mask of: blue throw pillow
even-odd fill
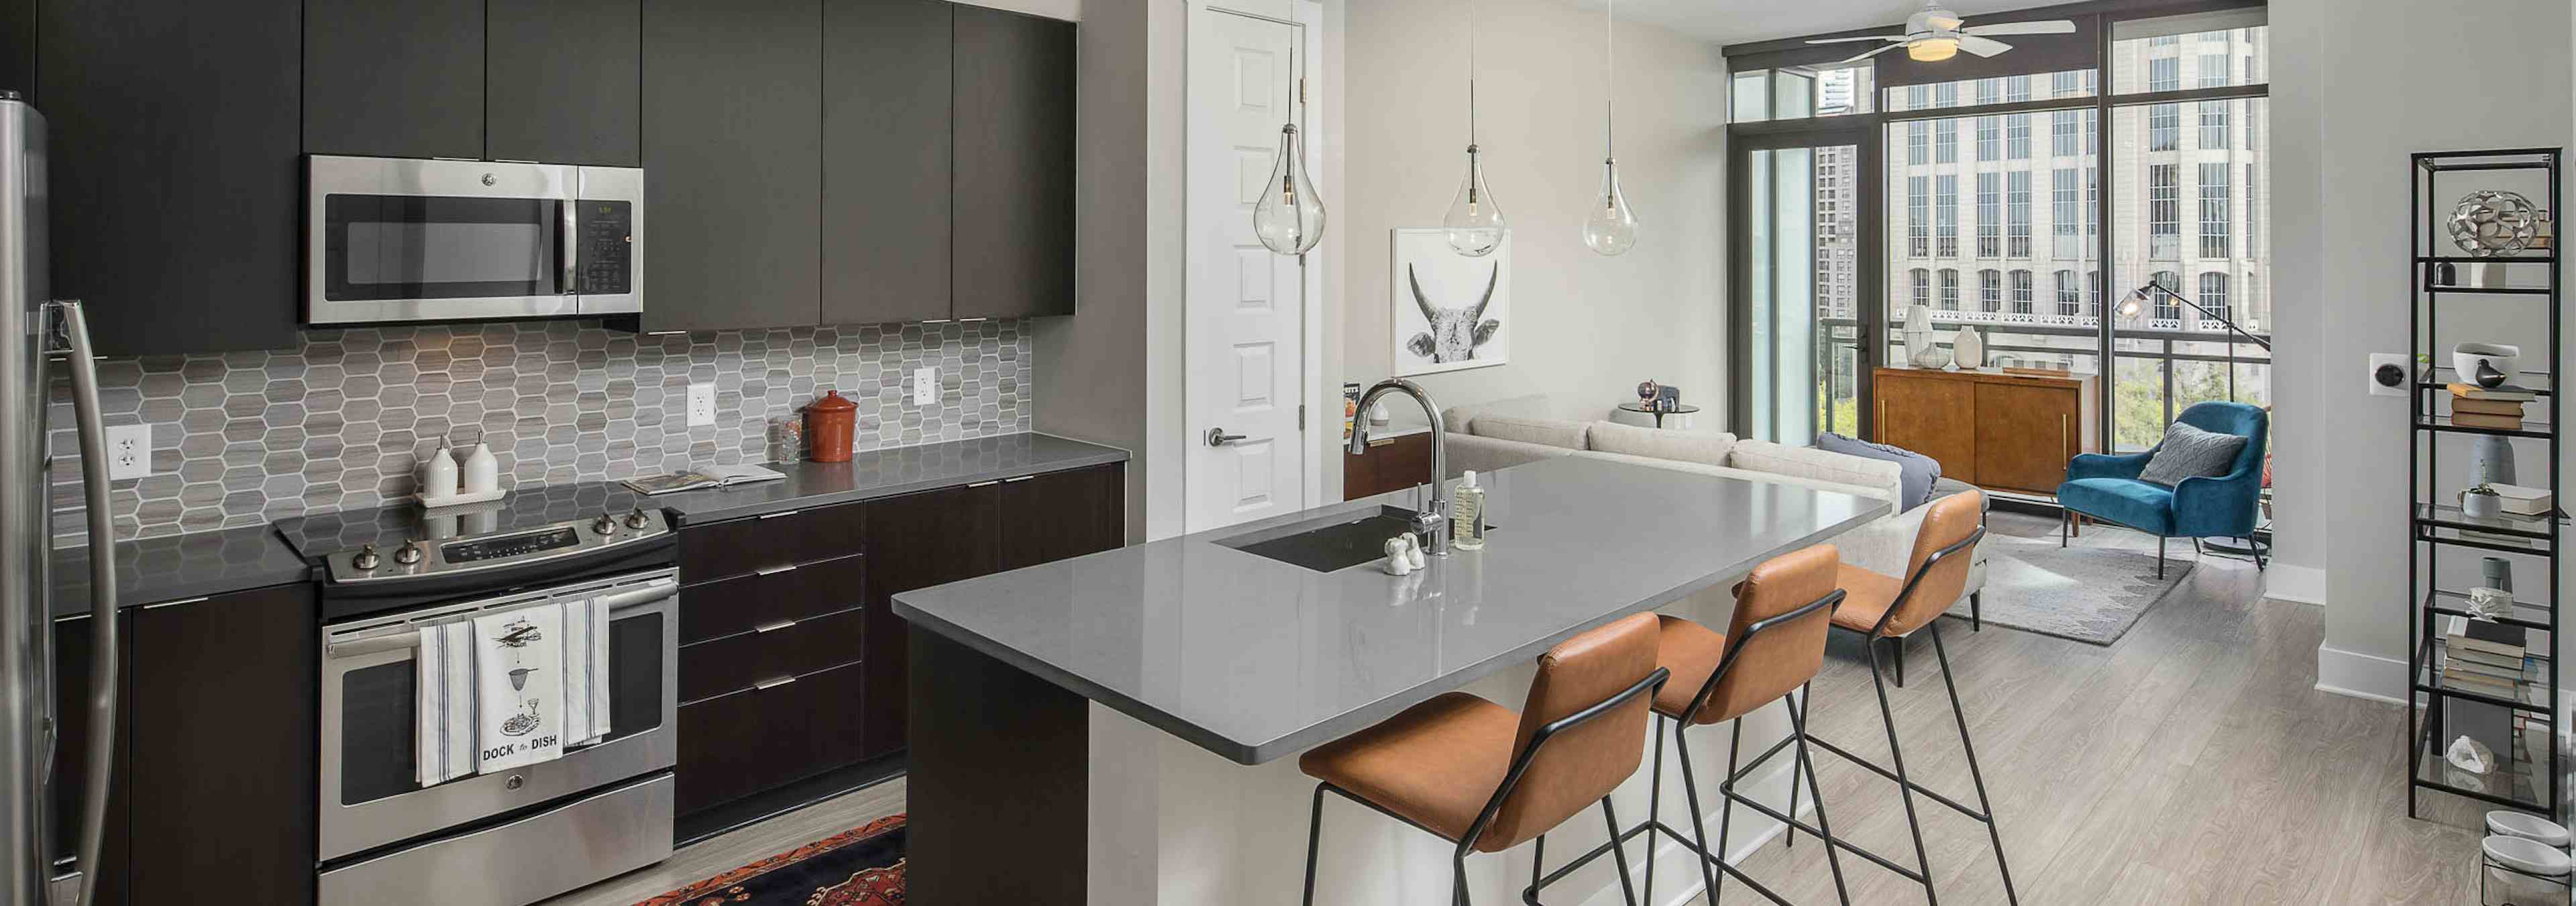
[[[1814,448],[1832,452],[1894,462],[1901,467],[1899,511],[1906,511],[1931,500],[1934,485],[1940,477],[1940,464],[1928,456],[1898,447],[1846,437],[1833,433],[1821,433],[1813,444]]]

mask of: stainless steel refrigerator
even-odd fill
[[[0,343],[0,578],[0,745],[0,851],[7,854],[0,906],[88,903],[93,892],[111,774],[118,656],[114,539],[107,501],[106,454],[98,404],[94,361],[81,305],[49,300],[45,119],[14,92],[0,91],[0,311],[8,314],[14,336]],[[49,817],[56,726],[49,568],[52,530],[46,430],[51,365],[58,360],[69,373],[92,551],[90,631],[95,634],[85,781],[77,827],[54,827]],[[56,835],[76,841],[78,880],[53,885]]]

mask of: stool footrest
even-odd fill
[[[1820,749],[1836,755],[1849,762],[1871,771],[1889,780],[1897,782],[1965,816],[1983,823],[1992,824],[1994,819],[1987,813],[1971,808],[1921,784],[1906,781],[1893,772],[1810,734],[1808,741]]]

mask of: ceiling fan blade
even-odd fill
[[[1875,35],[1869,36],[1817,39],[1810,39],[1805,42],[1811,44],[1824,44],[1872,41],[1902,42],[1908,39],[1901,35]]]
[[[1905,46],[1901,44],[1889,44],[1857,55],[1841,61],[1835,65],[1846,65],[1862,61],[1883,53]]]
[[[2072,34],[2076,29],[2073,22],[2066,20],[2019,22],[1969,26],[1961,30],[1966,35]]]
[[[1960,49],[1981,57],[1991,57],[2013,49],[2012,45],[1988,38],[1963,34],[1958,39]]]

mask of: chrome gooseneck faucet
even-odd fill
[[[1410,381],[1389,378],[1374,385],[1360,398],[1356,411],[1363,414],[1354,419],[1348,450],[1351,455],[1366,455],[1369,429],[1365,414],[1380,397],[1391,392],[1410,396],[1419,404],[1428,418],[1432,445],[1432,474],[1430,478],[1430,495],[1424,510],[1417,514],[1415,530],[1426,537],[1425,550],[1431,556],[1448,556],[1451,541],[1449,527],[1450,503],[1447,492],[1447,472],[1444,422],[1440,409],[1422,388]]]

